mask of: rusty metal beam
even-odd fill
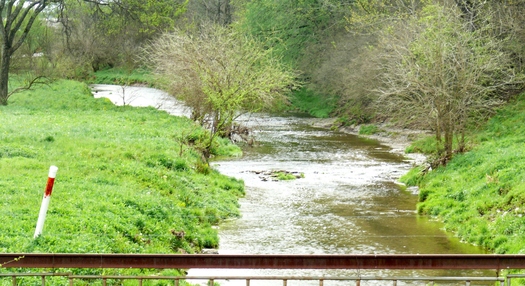
[[[525,255],[447,255],[429,254],[415,255],[411,254],[389,255],[255,255],[208,255],[200,254],[196,255],[144,254],[26,254],[7,253],[9,254],[0,254],[0,266],[7,268],[155,268],[159,269],[172,268],[222,268],[245,269],[493,269],[497,270],[504,269],[525,269]]]

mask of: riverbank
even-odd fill
[[[523,147],[525,135],[525,126],[521,123],[525,121],[525,92],[503,107],[479,130],[470,136],[469,147],[471,151],[461,154],[456,154],[448,164],[426,173],[421,172],[421,168],[415,168],[406,175],[401,180],[408,185],[418,186],[420,190],[417,210],[419,214],[432,216],[444,222],[445,229],[466,242],[483,247],[489,251],[501,254],[525,253],[525,154]]]
[[[205,139],[205,131],[187,118],[173,116],[153,108],[136,108],[128,106],[116,106],[107,99],[95,99],[86,84],[72,81],[60,80],[50,85],[14,95],[10,98],[9,105],[0,107],[1,118],[0,133],[2,144],[0,148],[0,200],[3,204],[0,213],[4,223],[0,224],[0,252],[93,253],[199,253],[202,249],[218,247],[218,236],[215,227],[222,219],[239,216],[238,198],[244,194],[244,182],[219,174],[204,162],[198,148],[200,141]],[[50,165],[58,165],[58,172],[42,237],[32,239],[48,171]],[[239,148],[224,140],[219,140],[212,152],[224,155]]]
[[[471,150],[463,154],[458,154],[446,165],[427,173],[421,172],[422,168],[416,166],[420,163],[424,163],[424,155],[420,161],[415,161],[415,168],[401,178],[401,181],[409,186],[419,187],[419,202],[416,208],[419,214],[434,217],[443,222],[446,230],[468,243],[479,246],[496,253],[524,253],[525,249],[525,168],[525,154],[523,150],[523,138],[525,138],[525,126],[520,123],[525,121],[525,94],[522,94],[506,106],[502,107],[495,116],[486,123],[485,127],[472,134],[469,142]],[[404,153],[405,148],[422,135],[431,135],[426,132],[394,129],[379,125],[379,134],[365,135],[391,147],[393,152]],[[316,127],[332,128],[334,119],[322,119],[315,122]],[[338,130],[361,136],[358,128],[345,128]]]

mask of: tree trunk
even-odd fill
[[[438,118],[436,120],[435,134],[436,138],[436,144],[440,144],[442,139],[441,136],[441,121],[439,116],[438,114]]]
[[[224,11],[225,17],[224,15],[225,20],[224,21],[224,25],[230,25],[232,22],[232,14],[230,0],[226,0],[224,5],[225,5]]]
[[[0,61],[0,105],[7,105],[9,95],[8,92],[9,70],[10,62],[10,57],[9,48],[3,43]]]
[[[454,125],[453,127],[454,122],[450,119],[450,115],[449,113],[445,119],[444,128],[443,128],[444,134],[445,160],[445,164],[451,157],[452,159],[453,142],[454,132]]]

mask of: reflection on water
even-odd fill
[[[403,189],[394,181],[410,169],[412,163],[405,158],[392,152],[389,147],[353,135],[312,128],[308,123],[310,118],[256,115],[243,122],[253,129],[258,143],[256,147],[245,148],[243,158],[213,162],[213,166],[224,174],[243,179],[246,185],[246,196],[240,200],[242,217],[222,223],[219,229],[221,254],[398,254],[414,253],[465,254],[482,253],[481,249],[463,243],[441,231],[441,224],[415,214],[417,195]],[[175,115],[188,115],[188,110],[183,105],[166,94],[154,89],[131,87],[124,89],[115,86],[95,85],[93,89],[96,97],[107,97],[117,104],[128,104],[136,106],[153,106]],[[406,276],[419,275],[430,276],[475,275],[471,272],[435,271],[418,271],[296,270],[219,270],[191,269],[189,275],[216,275],[223,276],[242,275],[365,276],[369,275]],[[283,170],[302,172],[305,178],[290,181],[265,181],[253,171]],[[282,282],[260,282],[252,281],[250,285],[282,285]],[[245,281],[230,281],[221,285],[246,285]],[[308,285],[303,281],[290,281],[287,285]],[[384,285],[385,282],[364,282],[360,285]]]

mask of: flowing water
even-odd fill
[[[220,243],[219,254],[414,254],[418,253],[459,254],[483,253],[482,249],[462,243],[442,230],[440,223],[416,214],[417,195],[414,191],[406,190],[395,181],[412,167],[413,161],[396,153],[390,148],[377,142],[348,134],[312,127],[312,118],[297,116],[271,116],[264,114],[258,114],[240,121],[252,129],[256,140],[255,147],[245,147],[243,157],[213,162],[213,166],[224,174],[245,180],[246,196],[240,199],[242,217],[224,222],[219,227]],[[280,271],[274,270],[219,270],[191,269],[189,275],[339,275],[350,276],[371,274],[376,275],[412,275],[416,272],[384,271],[380,272],[329,270]],[[154,102],[148,105],[169,107],[163,109],[175,115],[187,115],[187,110],[180,108],[180,104],[167,96],[157,94],[151,90],[137,90],[141,98],[160,98],[162,104]],[[302,173],[304,178],[287,181],[276,181],[262,173],[279,170]],[[461,275],[466,273],[435,271],[431,275]],[[120,99],[119,95],[104,95],[103,90],[108,87],[97,86],[100,95]],[[136,105],[147,105],[145,100],[135,99]],[[246,285],[231,281],[226,285]],[[152,91],[154,96],[146,96]]]

